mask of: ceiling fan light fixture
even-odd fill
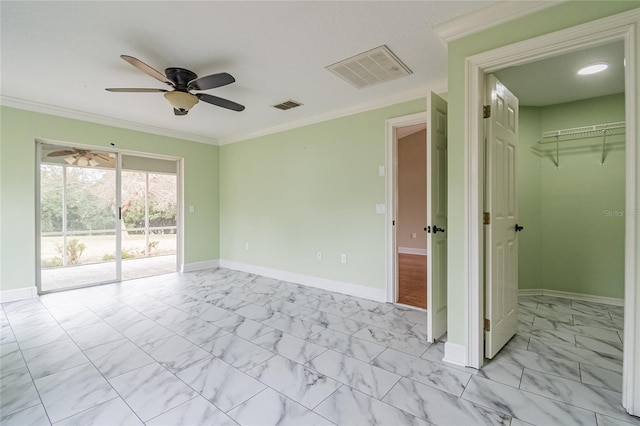
[[[77,159],[73,156],[69,156],[64,159],[64,160],[70,165],[74,164],[76,160]]]
[[[99,162],[93,159],[90,159],[88,162],[91,167],[95,167],[99,165]]]
[[[580,69],[578,72],[579,75],[590,75],[594,74],[599,73],[606,70],[608,68],[609,64],[605,62],[599,62],[601,63],[596,63],[588,65]]]
[[[200,101],[195,95],[189,93],[175,90],[177,91],[173,91],[164,93],[164,97],[169,101],[173,108],[182,111],[188,111],[195,105]]]
[[[88,165],[89,164],[88,159],[82,156],[78,158],[78,163],[77,161],[78,166],[80,166],[84,167]]]

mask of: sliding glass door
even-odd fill
[[[41,291],[47,291],[113,281],[117,279],[116,260],[116,167],[117,163],[115,154],[101,153],[100,157],[88,152],[52,145],[42,145],[39,182],[40,186],[40,245]]]
[[[39,292],[47,292],[173,272],[177,271],[177,232],[178,202],[177,161],[154,159],[101,151],[38,143],[39,168],[37,177],[39,193]]]
[[[177,174],[152,172],[148,171],[122,171],[123,188],[122,193],[122,279],[130,279],[176,271],[177,233]]]

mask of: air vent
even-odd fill
[[[276,105],[273,105],[273,107],[282,110],[287,110],[301,106],[302,104],[296,101],[290,100],[283,102]]]
[[[326,67],[327,69],[357,88],[362,88],[378,84],[411,74],[413,72],[404,64],[384,45]]]

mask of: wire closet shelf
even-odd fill
[[[624,121],[620,122],[615,122],[565,129],[542,132],[542,138],[538,143],[542,145],[551,144],[556,144],[556,154],[555,165],[559,168],[559,146],[561,142],[571,141],[581,139],[588,139],[602,137],[602,150],[601,165],[604,165],[605,158],[607,137],[609,136],[625,134],[626,126]]]

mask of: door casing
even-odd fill
[[[625,53],[626,175],[626,211],[635,212],[640,210],[640,198],[636,192],[640,185],[640,174],[635,171],[640,162],[636,145],[640,137],[640,99],[637,92],[637,85],[640,80],[640,70],[638,50],[640,46],[640,8],[594,21],[467,57],[465,61],[465,82],[464,95],[467,100],[463,114],[465,134],[465,168],[464,191],[465,195],[463,237],[466,262],[464,262],[465,300],[465,344],[462,351],[456,351],[455,362],[480,369],[483,363],[484,273],[483,252],[484,248],[482,219],[484,179],[483,136],[484,132],[481,108],[483,104],[485,89],[485,75],[510,66],[515,66],[614,41],[623,41]],[[623,405],[631,414],[640,415],[640,322],[640,272],[636,266],[639,253],[637,233],[640,229],[640,215],[628,214],[625,219],[625,322],[624,326]],[[445,345],[445,358],[449,357]]]

